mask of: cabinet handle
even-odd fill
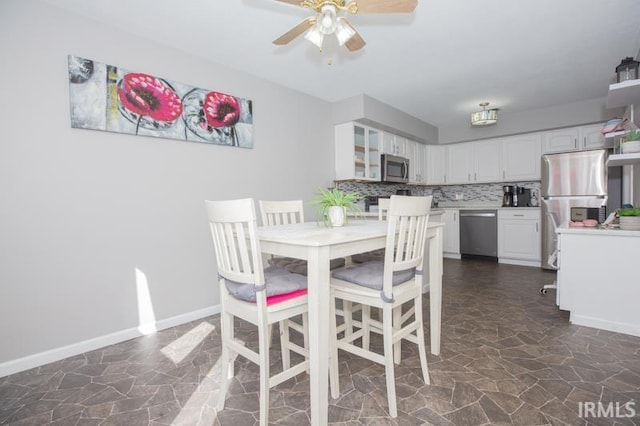
[[[503,179],[505,178],[505,173],[504,169],[502,173]]]
[[[574,138],[574,148],[578,149],[577,148],[577,138]]]
[[[517,217],[524,217],[524,214],[515,214],[512,216]]]
[[[477,173],[474,173],[474,181],[477,181]]]
[[[468,173],[468,181],[471,181],[470,177],[470,173]]]
[[[538,224],[536,221],[536,232],[540,232],[538,230]]]

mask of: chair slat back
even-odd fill
[[[268,201],[260,200],[259,202],[263,227],[264,226],[273,226],[278,225],[299,223],[304,222],[303,200],[275,201]]]
[[[250,199],[239,199],[241,200],[218,201],[205,201],[206,208],[213,240],[219,274],[224,278],[238,282],[259,285],[264,284],[264,275],[260,247],[256,232],[257,224],[254,201]]]
[[[431,197],[399,196],[393,195],[391,198],[387,218],[388,228],[385,255],[383,290],[386,296],[391,297],[392,282],[393,272],[415,268],[422,271],[424,257],[428,220],[431,208]]]

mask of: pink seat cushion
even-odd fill
[[[275,304],[289,300],[296,297],[302,296],[307,294],[307,289],[301,289],[288,293],[267,297],[266,304],[267,302],[267,306]]]

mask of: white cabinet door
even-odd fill
[[[601,133],[603,125],[601,124],[593,124],[595,125],[583,126],[579,128],[580,140],[582,145],[582,149],[592,149],[607,148],[612,146],[613,139],[608,144],[603,134]]]
[[[445,173],[446,167],[446,146],[438,145],[426,145],[426,183],[429,185],[440,185],[446,183],[446,177]]]
[[[384,132],[383,137],[383,153],[402,157],[406,157],[406,150],[405,146],[406,142],[406,139],[400,136],[392,134],[393,133]]]
[[[415,164],[416,176],[417,178],[416,183],[421,184],[426,184],[426,145],[416,142],[416,159]]]
[[[416,184],[425,184],[426,180],[424,175],[425,165],[425,154],[426,148],[423,144],[410,140],[406,140],[405,150],[406,158],[409,158],[409,183]]]
[[[473,142],[473,153],[474,169],[472,179],[474,183],[498,182],[502,180],[501,172],[502,170],[502,141],[497,138],[492,140]]]
[[[447,257],[460,257],[460,250],[459,209],[444,209],[443,219],[442,219],[445,225],[443,234],[444,238],[443,245],[443,251]]]
[[[447,170],[446,168],[447,183],[452,184],[466,184],[472,182],[473,164],[473,143],[459,143],[455,144],[447,145]]]
[[[356,123],[350,122],[341,124],[335,126],[335,168],[336,180],[358,179],[363,180],[379,181],[381,176],[380,171],[380,161],[381,131]]]
[[[543,134],[543,153],[551,153],[573,151],[580,149],[581,145],[579,142],[579,133],[578,128],[568,128],[545,132]]]
[[[512,263],[529,264],[533,266],[540,266],[541,256],[540,210],[521,210],[515,209],[501,209],[498,213],[498,256],[501,263]]]
[[[541,176],[541,134],[537,133],[528,134],[513,136],[502,140],[503,153],[502,160],[503,168],[502,181],[515,181],[540,180]]]

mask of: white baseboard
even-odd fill
[[[582,315],[575,315],[571,312],[570,317],[570,321],[572,324],[590,327],[604,330],[636,336],[640,337],[640,327],[638,324],[624,323],[613,321]]]
[[[116,332],[79,342],[2,363],[0,363],[0,377],[6,376],[87,352],[135,338],[145,335],[136,327]],[[207,308],[178,315],[170,318],[159,320],[150,325],[145,325],[145,327],[155,327],[155,330],[162,330],[220,313],[220,306],[216,305]]]
[[[450,253],[444,252],[443,255],[444,258],[456,259],[460,260],[461,258],[461,254],[459,253]]]
[[[539,261],[534,261],[517,259],[503,258],[499,258],[498,261],[499,263],[515,265],[523,266],[527,266],[540,268],[541,266],[541,262]]]

